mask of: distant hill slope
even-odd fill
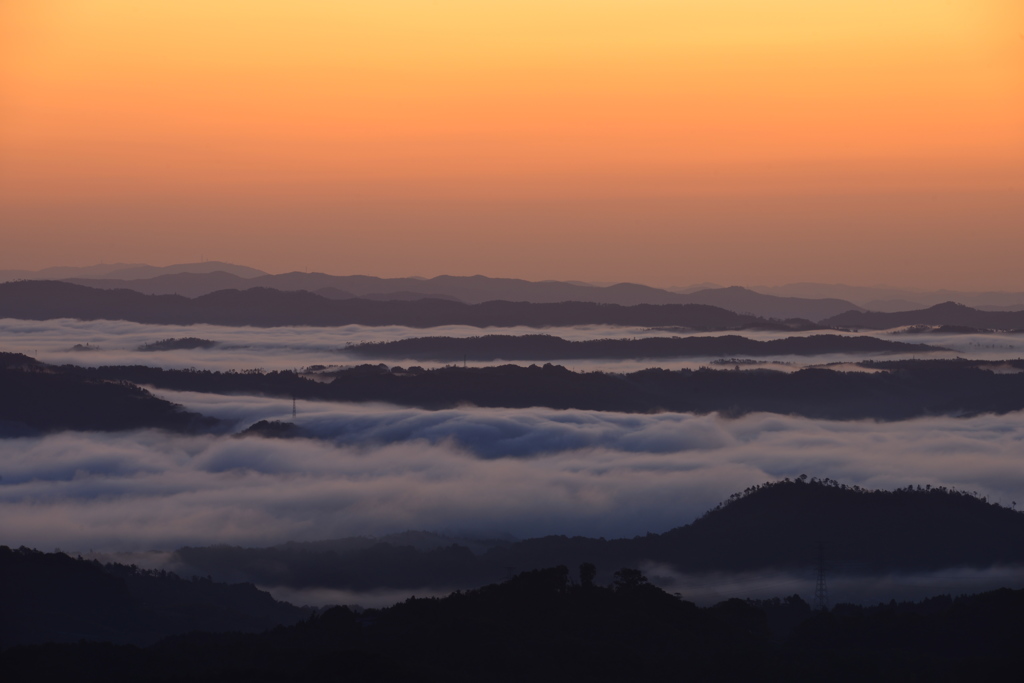
[[[680,337],[650,337],[635,339],[601,339],[574,341],[548,335],[490,335],[466,338],[438,337],[423,337],[357,344],[346,347],[347,353],[377,358],[447,361],[555,360],[612,358],[652,359],[656,358],[769,356],[790,355],[809,356],[823,354],[922,353],[942,351],[939,347],[858,336],[829,335],[825,334],[761,341],[735,335]]]
[[[318,547],[312,543],[261,549],[218,546],[179,549],[175,556],[197,572],[252,580],[265,585],[320,586],[366,590],[375,588],[479,585],[502,575],[503,567],[533,569],[560,564],[573,567],[591,561],[607,576],[616,568],[657,562],[684,573],[735,572],[776,570],[804,572],[816,563],[818,542],[823,543],[830,571],[865,575],[1024,564],[1024,514],[989,502],[968,493],[942,488],[910,487],[893,491],[869,490],[804,477],[752,487],[734,496],[692,523],[663,533],[616,540],[555,536],[496,544],[475,553],[463,546],[415,548],[398,540],[383,539],[373,544],[337,541]]]
[[[718,306],[736,312],[749,313],[767,317],[784,319],[797,317],[817,321],[848,311],[862,309],[848,301],[836,298],[819,298],[815,299],[791,297],[781,297],[763,294],[741,287],[727,287],[723,288],[702,290],[683,295],[688,302]]]
[[[982,311],[952,302],[947,302],[921,310],[885,313],[857,311],[851,311],[823,320],[821,324],[836,327],[879,329],[888,329],[905,326],[916,325],[954,326],[1001,330],[1024,330],[1024,311],[1011,312],[1001,311]]]
[[[433,410],[472,405],[495,408],[539,407],[636,413],[667,412],[721,413],[732,417],[752,412],[768,412],[826,419],[898,420],[931,415],[961,416],[1024,410],[1024,372],[995,373],[983,363],[948,361],[887,361],[870,365],[888,372],[841,372],[819,368],[808,368],[790,373],[767,370],[671,370],[652,368],[631,373],[577,372],[553,364],[523,366],[510,364],[492,367],[390,368],[382,364],[345,368],[323,375],[330,383],[288,372],[253,373],[170,370],[142,366],[66,367],[62,370],[96,380],[121,380],[166,389],[230,394],[241,393],[343,402],[384,402]],[[1000,361],[1001,365],[1024,369],[1024,361]]]
[[[625,283],[603,286],[553,281],[534,282],[517,279],[476,276],[440,276],[428,279],[410,278],[383,278],[355,275],[347,276],[294,272],[285,274],[254,276],[229,272],[191,271],[137,279],[114,273],[105,279],[63,278],[70,282],[107,289],[125,288],[148,294],[179,294],[195,298],[225,288],[242,289],[263,287],[287,291],[316,291],[336,290],[349,296],[376,299],[443,298],[474,304],[497,300],[537,303],[557,303],[571,301],[625,305],[652,304],[701,304],[712,305],[735,312],[780,319],[797,318],[817,320],[859,308],[848,301],[834,298],[812,299],[766,295],[740,287],[715,288],[688,293],[678,293],[637,284]]]
[[[127,382],[96,380],[40,363],[34,359],[21,354],[0,352],[0,436],[23,436],[64,429],[110,431],[149,427],[181,431],[209,430],[218,422],[214,419],[186,411],[179,406],[158,398],[146,391]]]
[[[0,282],[18,279],[46,280],[69,279],[89,279],[134,280],[142,278],[152,278],[169,274],[226,272],[244,278],[266,275],[264,271],[253,268],[217,261],[205,261],[197,263],[178,264],[160,267],[143,264],[105,264],[83,267],[52,267],[36,271],[22,270],[0,270]]]
[[[285,291],[263,288],[219,291],[192,299],[173,295],[145,295],[129,290],[107,290],[54,281],[21,281],[0,284],[0,317],[36,320],[61,318],[129,320],[135,322],[161,324],[188,324],[203,323],[224,325],[283,326],[289,325],[334,326],[352,324],[424,327],[459,324],[483,327],[521,325],[535,327],[589,324],[604,324],[649,327],[675,326],[706,330],[725,330],[766,323],[762,318],[738,314],[711,306],[693,304],[643,305],[631,306],[575,302],[542,304],[495,301],[473,305],[448,300],[380,301],[361,299],[330,299],[305,291]]]
[[[124,289],[146,294],[165,295],[179,295],[190,298],[194,298],[216,291],[231,289],[246,289],[252,287],[251,280],[229,272],[218,271],[203,273],[182,273],[168,274],[142,279],[71,278],[66,278],[61,281],[88,287],[107,290]]]
[[[983,310],[1024,310],[1024,292],[1000,291],[913,290],[894,287],[871,287],[816,283],[792,283],[787,285],[752,287],[757,292],[783,297],[816,298],[829,297],[847,300],[869,310],[889,312],[916,310],[948,301],[952,301]]]

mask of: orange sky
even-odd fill
[[[120,261],[162,264],[205,258],[241,262],[275,272],[296,269],[387,275],[473,274],[680,285],[708,280],[729,284],[773,284],[797,280],[1024,289],[1024,16],[1020,0],[345,0],[0,0],[0,269]]]

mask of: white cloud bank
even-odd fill
[[[834,422],[760,414],[734,420],[681,414],[633,415],[580,411],[463,409],[434,412],[377,405],[318,404],[300,401],[298,423],[321,438],[282,440],[212,436],[179,436],[153,431],[112,434],[72,433],[0,441],[0,543],[49,549],[126,551],[221,543],[255,545],[417,529],[479,533],[508,532],[521,538],[552,533],[615,537],[662,531],[687,523],[734,492],[764,481],[805,473],[868,487],[890,488],[910,484],[946,485],[977,492],[1005,504],[1024,499],[1024,413],[963,419],[931,418],[896,423]],[[290,418],[291,402],[271,399],[160,392],[194,409],[239,420],[240,426],[262,418]]]

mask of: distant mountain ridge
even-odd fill
[[[346,352],[367,357],[442,361],[549,360],[608,358],[648,359],[710,356],[719,358],[728,357],[838,354],[847,353],[925,353],[945,350],[923,344],[910,344],[864,336],[828,335],[822,334],[762,341],[735,335],[672,337],[647,337],[636,339],[598,339],[574,341],[548,335],[489,335],[465,338],[441,337],[419,337],[357,344],[346,347]]]
[[[823,320],[822,324],[835,327],[881,329],[890,329],[899,327],[919,325],[952,326],[1009,331],[1014,330],[1024,330],[1024,311],[983,311],[953,302],[946,302],[926,309],[909,311],[885,313],[881,312],[851,311]]]
[[[0,282],[22,279],[43,280],[74,279],[103,279],[130,280],[156,277],[165,275],[186,273],[199,274],[225,272],[243,278],[249,278],[268,274],[265,272],[254,268],[217,261],[205,261],[197,263],[178,264],[161,267],[144,264],[129,264],[119,263],[80,267],[52,267],[36,271],[22,270],[0,270]]]
[[[707,303],[736,312],[783,319],[797,317],[818,321],[851,310],[894,312],[914,310],[952,301],[986,311],[1024,311],[1024,291],[991,291],[925,290],[896,287],[796,282],[783,285],[738,287],[707,282],[683,287],[656,288],[641,284],[544,280],[533,282],[519,279],[478,276],[455,276],[387,278],[369,276],[295,272],[273,275],[256,268],[215,261],[157,267],[144,264],[105,264],[83,267],[53,267],[40,270],[0,270],[0,282],[21,279],[57,279],[104,288],[126,288],[150,294],[178,294],[192,298],[227,288],[267,287],[289,291],[303,289],[337,299],[359,297],[382,300],[428,298],[441,298],[477,303],[495,299],[541,303],[584,301],[630,305],[641,303]]]
[[[586,302],[524,303],[500,301],[472,304],[440,299],[403,300],[331,299],[306,291],[286,291],[264,288],[221,290],[192,299],[178,295],[147,295],[125,289],[106,290],[58,281],[19,281],[0,284],[0,317],[36,320],[62,318],[126,320],[153,324],[190,324],[203,323],[232,326],[335,326],[352,324],[427,327],[456,324],[484,327],[524,325],[534,327],[599,324],[651,327],[677,326],[708,330],[722,330],[769,324],[765,319],[702,304],[624,305]],[[793,323],[802,330],[814,326],[807,321]]]
[[[848,300],[867,310],[883,312],[895,312],[916,310],[951,301],[982,310],[1024,310],[1024,291],[962,291],[943,289],[931,291],[881,286],[872,287],[817,283],[791,283],[779,286],[756,286],[750,288],[762,294],[815,299],[823,296]]]
[[[311,291],[333,299],[364,298],[379,300],[412,300],[426,298],[454,300],[474,304],[497,300],[536,303],[586,302],[623,305],[698,304],[713,305],[737,313],[780,319],[801,318],[815,321],[860,307],[841,299],[810,299],[766,295],[741,287],[727,287],[679,293],[632,283],[597,286],[579,283],[554,281],[533,282],[519,279],[444,275],[432,278],[386,278],[358,275],[337,276],[320,273],[244,274],[222,270],[193,270],[178,272],[165,272],[155,276],[127,277],[124,271],[104,277],[52,277],[76,284],[105,289],[129,289],[147,294],[176,294],[193,298],[225,289],[269,288],[284,291]]]
[[[624,374],[594,371],[576,372],[559,365],[446,366],[432,369],[366,364],[333,370],[315,378],[288,371],[242,373],[164,369],[142,366],[61,367],[64,372],[95,381],[121,381],[164,389],[226,394],[248,394],[340,402],[381,402],[433,410],[458,408],[470,405],[488,408],[522,408],[537,407],[634,413],[679,412],[736,416],[757,411],[836,420],[866,419],[899,420],[931,415],[966,416],[1024,410],[1024,372],[994,373],[990,368],[996,361],[923,360],[861,362],[861,366],[885,372],[846,372],[812,367],[789,373],[769,370],[672,370],[652,368]],[[1024,370],[1024,360],[998,361],[998,365]]]

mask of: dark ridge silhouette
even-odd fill
[[[990,334],[995,332],[995,330],[987,329],[981,329],[972,327],[957,325],[943,325],[939,326],[923,325],[914,325],[895,333],[900,334]]]
[[[154,324],[214,324],[232,326],[335,326],[351,324],[426,327],[458,324],[474,326],[522,326],[539,327],[602,324],[648,327],[676,326],[700,330],[729,330],[768,322],[755,316],[741,315],[712,306],[685,304],[620,306],[616,304],[569,302],[543,304],[496,301],[470,305],[455,301],[428,299],[416,301],[375,301],[363,299],[332,300],[306,291],[284,291],[262,288],[217,291],[194,299],[173,295],[145,295],[125,289],[106,290],[52,281],[18,281],[0,284],[0,317],[36,320],[63,318],[124,320]],[[803,328],[808,321],[793,321]]]
[[[53,267],[35,271],[0,271],[0,278],[7,280],[14,279],[25,279],[48,280],[69,279],[128,281],[150,280],[173,275],[216,275],[221,274],[244,279],[267,275],[265,271],[245,266],[216,261],[205,261],[196,263],[176,264],[168,266],[153,266],[145,264],[104,264],[82,267]]]
[[[601,567],[634,566],[653,561],[689,574],[778,570],[804,572],[814,563],[813,543],[827,539],[830,564],[854,575],[878,575],[1024,564],[1024,515],[969,493],[946,488],[910,487],[893,491],[868,490],[804,477],[752,487],[733,496],[692,523],[663,533],[614,540],[555,536],[512,542],[495,541],[477,546],[476,552],[457,541],[446,547],[409,545],[400,538],[252,548],[221,546],[177,549],[176,558],[198,573],[270,585],[368,590],[381,588],[470,587],[485,584],[503,575],[504,568],[534,569],[559,564],[597,563]]]
[[[147,352],[212,348],[217,345],[217,342],[210,340],[194,337],[186,337],[184,338],[169,338],[148,343],[139,346],[137,350]]]
[[[833,297],[850,301],[870,311],[898,312],[916,310],[949,301],[953,301],[982,310],[1024,310],[1024,292],[1000,291],[957,291],[945,289],[933,291],[909,290],[887,287],[870,287],[815,283],[792,283],[786,285],[770,287],[759,286],[754,288],[758,292],[772,295],[805,298]]]
[[[394,292],[378,292],[362,294],[359,298],[368,300],[387,301],[414,301],[427,299],[453,301],[464,303],[461,299],[450,295],[442,294],[423,295],[415,292],[399,291]]]
[[[0,369],[13,369],[28,371],[42,369],[46,365],[25,354],[0,351]]]
[[[878,312],[851,311],[834,316],[821,321],[821,325],[833,327],[879,329],[889,329],[907,326],[946,326],[1007,331],[1024,331],[1024,311],[983,311],[950,301],[921,310],[884,313]]]
[[[13,648],[0,653],[0,666],[9,681],[69,680],[84,681],[335,681],[634,681],[803,681],[1010,680],[1023,661],[1019,646],[1024,633],[1024,591],[1002,590],[956,598],[941,596],[924,601],[868,607],[844,606],[814,614],[798,595],[775,601],[728,600],[704,609],[654,587],[638,569],[623,566],[608,586],[594,584],[586,563],[577,575],[565,566],[522,572],[507,581],[437,599],[410,599],[388,608],[357,613],[346,607],[334,607],[298,623],[259,634],[191,634],[170,638],[146,649],[97,643],[55,644]]]
[[[322,293],[329,298],[412,299],[434,298],[461,301],[472,304],[495,300],[541,303],[575,301],[629,306],[643,304],[700,304],[711,305],[735,312],[774,318],[801,318],[818,320],[851,310],[860,310],[857,305],[844,299],[787,297],[765,294],[741,287],[714,287],[683,293],[630,283],[599,286],[582,283],[551,281],[535,282],[505,278],[442,276],[431,278],[382,278],[356,275],[336,276],[319,273],[294,272],[276,275],[242,276],[221,272],[182,272],[132,280],[117,273],[105,279],[64,277],[64,281],[105,289],[129,289],[147,294],[178,294],[195,297],[226,289],[270,288],[285,291],[303,290]]]
[[[346,347],[345,352],[370,357],[441,361],[548,360],[560,359],[637,358],[717,357],[793,355],[896,353],[926,353],[945,349],[923,344],[912,344],[868,337],[833,335],[817,335],[760,341],[734,335],[707,337],[652,337],[629,339],[601,339],[574,341],[548,335],[487,335],[467,338],[439,337],[424,337],[355,344]]]
[[[179,406],[156,397],[147,391],[127,382],[93,380],[74,373],[53,371],[19,358],[20,354],[3,354],[4,368],[0,370],[0,436],[19,436],[62,430],[111,431],[144,428],[157,428],[178,431],[204,431],[214,428],[219,422],[215,419],[185,411]]]
[[[300,435],[300,430],[294,423],[271,420],[260,420],[237,434],[238,437],[251,436],[259,436],[267,438],[288,438]]]
[[[220,584],[208,579],[186,580],[163,570],[142,570],[133,565],[108,564],[73,558],[61,552],[45,553],[25,548],[13,549],[0,545],[0,648],[29,643],[74,642],[82,638],[119,643],[149,644],[167,636],[197,630],[258,632],[280,624],[295,622],[309,615],[309,610],[273,600],[271,596],[249,584]]]
[[[677,370],[649,369],[627,374],[575,372],[558,365],[475,367],[448,366],[429,370],[366,364],[329,373],[330,383],[307,378],[290,371],[260,372],[217,372],[205,370],[168,370],[143,366],[63,367],[61,371],[94,380],[120,380],[167,389],[219,393],[246,393],[280,397],[352,402],[382,402],[433,409],[444,409],[467,405],[512,408],[540,407],[642,413],[659,411],[709,413],[736,416],[752,412],[769,412],[827,419],[863,419],[896,420],[929,415],[965,416],[986,413],[1004,413],[1024,409],[1024,373],[997,373],[987,368],[997,365],[1024,370],[1024,360],[991,363],[970,361],[881,361],[864,365],[887,372],[843,372],[815,367],[789,373],[766,370]]]

